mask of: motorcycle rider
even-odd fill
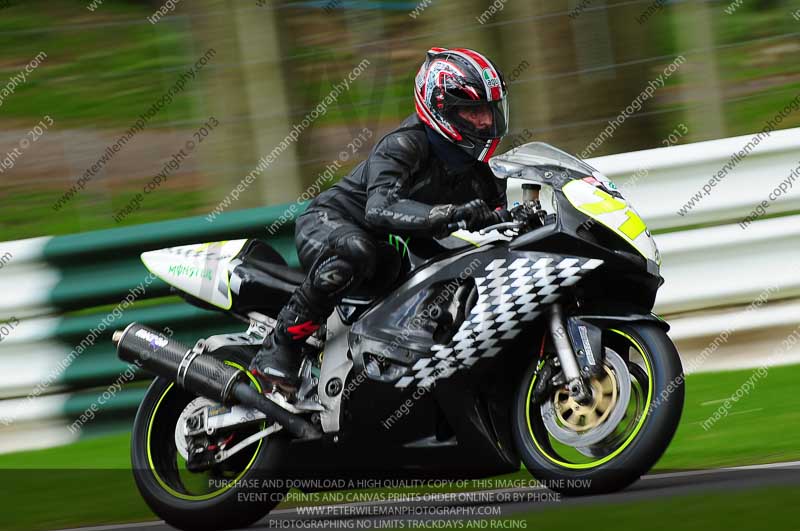
[[[360,287],[377,294],[396,279],[400,267],[400,254],[384,240],[389,232],[403,236],[442,237],[455,222],[464,222],[468,230],[477,230],[501,221],[500,213],[494,210],[506,208],[506,183],[494,176],[487,163],[508,130],[507,86],[501,73],[491,61],[475,50],[431,48],[416,76],[414,93],[416,112],[377,142],[367,158],[338,183],[315,198],[296,222],[296,242],[299,258],[307,277],[278,315],[276,327],[265,339],[250,368],[255,375],[291,388],[296,386],[301,359],[301,346],[324,322],[341,299]]]

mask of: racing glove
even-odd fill
[[[483,199],[476,199],[461,205],[437,205],[432,208],[429,215],[430,224],[436,237],[442,237],[459,228],[474,231],[505,221],[508,214],[505,210],[492,211]]]
[[[481,199],[475,199],[462,205],[456,206],[453,216],[453,221],[458,222],[463,220],[466,224],[466,230],[472,231],[476,231],[488,226],[499,222],[498,218],[488,205]]]

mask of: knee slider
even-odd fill
[[[353,281],[355,276],[355,272],[353,267],[349,261],[339,256],[334,255],[324,259],[314,268],[311,277],[313,287],[318,289],[327,294],[334,294],[343,290],[350,286]]]

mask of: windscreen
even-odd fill
[[[540,142],[532,142],[511,150],[501,155],[494,157],[490,163],[495,173],[499,172],[504,173],[518,165],[532,167],[557,166],[591,175],[597,171],[595,169],[578,158],[548,144]],[[513,175],[504,175],[508,177]]]

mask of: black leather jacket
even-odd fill
[[[399,127],[379,140],[366,160],[357,165],[348,176],[313,200],[309,209],[329,209],[337,212],[372,232],[381,233],[392,232],[402,235],[431,235],[432,231],[429,216],[432,206],[443,204],[462,204],[474,199],[484,199],[491,208],[506,207],[506,181],[495,177],[486,163],[471,160],[457,168],[452,161],[458,159],[458,153],[442,151],[450,149],[463,153],[457,146],[430,138],[425,124],[414,114],[406,119]],[[451,160],[448,165],[443,159]]]

